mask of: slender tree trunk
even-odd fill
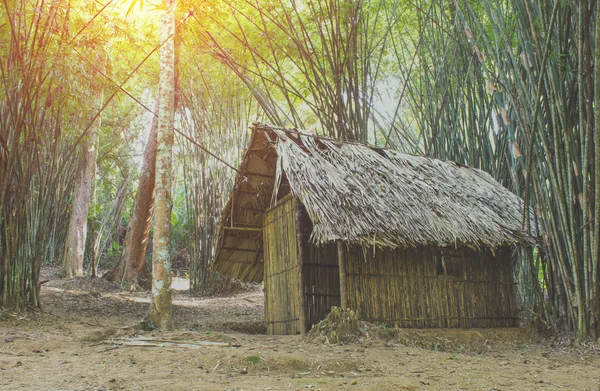
[[[594,70],[595,76],[595,90],[594,94],[595,112],[594,139],[595,157],[594,159],[595,163],[593,179],[595,192],[594,213],[594,229],[592,232],[593,244],[592,267],[592,285],[593,289],[592,300],[592,336],[597,339],[600,333],[599,319],[600,315],[599,282],[600,250],[600,150],[600,59],[600,6],[597,5],[597,13],[595,53],[595,66]]]
[[[91,264],[91,276],[96,278],[96,253],[94,249],[94,238],[100,233],[101,227],[97,230],[93,223],[97,218],[95,210],[91,212],[93,213],[88,213],[88,221],[87,225],[88,227],[86,235],[86,250],[84,251],[84,255],[87,251]],[[97,188],[96,184],[97,170],[97,166],[98,165],[94,164],[93,171],[91,177],[90,204],[94,205],[97,204],[96,194]],[[98,141],[96,137],[96,142]]]
[[[151,222],[154,199],[157,137],[158,120],[155,116],[152,121],[151,130],[146,144],[138,189],[134,203],[125,239],[122,256],[118,265],[106,273],[103,278],[112,281],[118,281],[122,289],[131,291],[135,289],[136,285],[140,285],[145,288],[150,288],[150,284],[143,283],[147,278],[145,258]],[[158,102],[155,110],[158,111]]]
[[[171,304],[172,299],[171,282],[171,219],[172,201],[171,197],[172,175],[172,152],[174,137],[175,76],[174,46],[175,22],[174,18],[175,0],[165,0],[164,4],[166,9],[161,21],[161,42],[164,42],[160,52],[159,112],[157,140],[155,202],[153,250],[152,297],[147,323],[151,326],[166,329],[172,329]]]
[[[122,216],[122,212],[129,186],[129,170],[127,166],[124,169],[123,181],[115,193],[115,198],[112,206],[110,212],[105,215],[96,235],[96,237],[93,243],[93,252],[91,269],[92,277],[97,276],[97,269],[100,257],[108,245],[108,244],[112,242],[114,235],[104,234],[109,232],[113,233],[119,229]]]
[[[71,278],[78,277],[83,275],[83,263],[87,231],[87,221],[96,166],[96,145],[102,117],[98,117],[89,130],[87,135],[82,141],[82,158],[77,177],[77,182],[75,186],[75,193],[71,213],[63,263],[63,269],[66,278]],[[98,112],[102,106],[103,95],[100,91],[97,103]]]

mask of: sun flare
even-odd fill
[[[133,22],[152,23],[156,23],[159,19],[160,2],[156,1],[132,0],[116,0],[115,5],[116,11],[122,18]]]

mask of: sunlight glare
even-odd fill
[[[160,6],[160,1],[136,0],[117,0],[116,7],[118,13],[123,18],[133,22],[140,21],[143,23],[155,23],[159,18],[157,14],[157,10]]]

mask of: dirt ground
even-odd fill
[[[264,336],[262,292],[247,292],[230,297],[197,298],[180,291],[174,294],[174,314],[178,327],[172,332],[145,332],[128,328],[141,320],[148,309],[149,297],[145,293],[121,294],[112,284],[100,279],[61,280],[53,278],[42,289],[43,312],[23,314],[0,312],[0,390],[343,390],[600,390],[600,355],[590,349],[568,349],[535,342],[524,329],[486,330],[435,330],[413,331],[392,340],[373,336],[363,342],[343,346],[309,342],[298,336]]]

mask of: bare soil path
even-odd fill
[[[101,279],[87,279],[68,281],[54,279],[44,286],[42,293],[44,312],[22,315],[0,312],[0,390],[361,390],[600,390],[600,356],[593,351],[558,348],[530,342],[524,330],[432,330],[420,332],[423,339],[432,341],[430,349],[404,346],[411,341],[385,341],[372,338],[365,343],[342,346],[331,346],[307,341],[297,336],[266,336],[262,322],[263,301],[262,292],[250,292],[222,298],[196,298],[178,291],[174,298],[177,329],[172,332],[142,332],[122,328],[135,324],[146,314],[149,299],[147,294],[122,294]],[[168,341],[208,341],[229,343],[212,346],[162,344],[158,339]],[[151,340],[151,346],[130,346],[131,338]]]

